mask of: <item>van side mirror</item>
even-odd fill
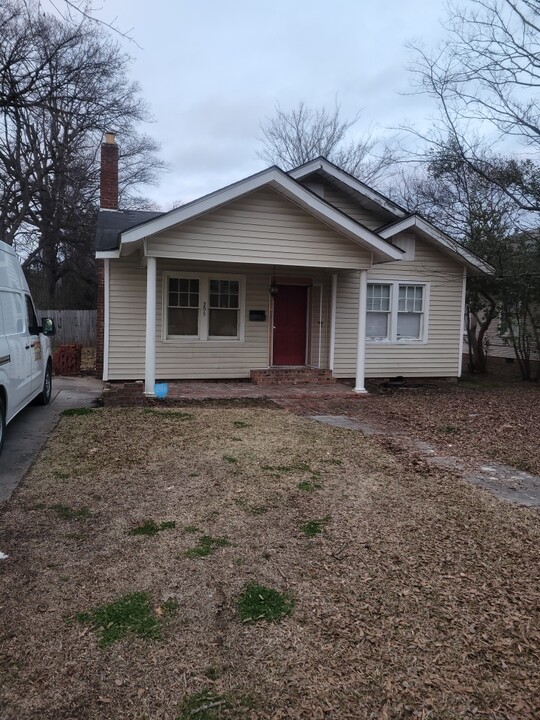
[[[42,329],[41,331],[43,335],[48,336],[53,336],[56,334],[56,330],[54,320],[51,318],[45,317],[47,318],[42,318]]]

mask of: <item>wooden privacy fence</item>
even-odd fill
[[[52,339],[54,347],[65,344],[80,344],[84,346],[95,346],[96,342],[96,330],[97,310],[57,310],[45,309],[36,311],[39,323],[43,317],[50,317],[54,320],[56,327],[56,334]]]

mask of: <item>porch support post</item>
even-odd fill
[[[367,392],[365,388],[365,356],[366,334],[366,318],[367,296],[367,270],[360,270],[358,318],[357,362],[356,369],[356,379],[354,391],[356,393],[362,394]]]
[[[336,318],[337,300],[337,283],[338,277],[337,273],[332,273],[331,280],[330,316],[330,329],[329,356],[329,370],[334,371],[335,346]]]
[[[146,277],[147,279],[146,304],[146,337],[145,360],[145,395],[150,396],[154,396],[155,375],[155,347],[156,325],[156,258],[152,257],[147,257]]]

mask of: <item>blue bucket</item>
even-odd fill
[[[156,398],[161,399],[165,399],[168,394],[169,388],[167,383],[156,383],[154,386],[154,394]]]

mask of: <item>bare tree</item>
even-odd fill
[[[150,119],[137,85],[127,80],[128,59],[104,30],[83,22],[76,29],[56,17],[41,14],[36,21],[40,34],[30,34],[20,15],[12,13],[13,5],[0,11],[13,48],[18,48],[17,35],[23,37],[26,54],[10,67],[9,73],[14,87],[20,87],[25,78],[37,78],[36,82],[25,85],[21,101],[7,104],[2,108],[0,132],[0,232],[3,239],[14,244],[31,279],[40,303],[53,307],[68,277],[76,275],[86,298],[95,293],[93,239],[97,206],[99,163],[98,151],[104,130],[117,130],[121,144],[120,171],[121,197],[126,206],[141,206],[140,186],[154,180],[163,163],[156,157],[156,143],[138,131],[139,124]]]
[[[496,269],[493,277],[470,277],[467,286],[467,320],[466,327],[469,350],[469,370],[476,373],[487,372],[487,331],[494,325],[507,337],[514,350],[524,379],[531,379],[534,368],[530,361],[539,351],[538,337],[540,329],[540,248],[537,234],[525,230],[531,218],[496,184],[488,180],[462,159],[461,150],[451,138],[445,146],[429,150],[426,165],[418,165],[415,169],[402,177],[401,192],[394,191],[394,196],[403,203],[445,228],[446,232],[474,252],[487,260]],[[488,165],[490,170],[496,167],[500,177],[509,172],[515,174],[514,160],[493,155],[485,145],[477,144],[475,148],[476,157]]]
[[[397,161],[398,148],[395,139],[385,140],[376,137],[370,132],[360,138],[350,138],[351,130],[359,121],[360,114],[347,118],[342,115],[340,106],[336,104],[333,111],[323,108],[311,108],[301,101],[296,107],[288,111],[277,106],[274,117],[268,119],[261,124],[263,148],[257,155],[269,164],[275,164],[286,170],[299,166],[319,156],[324,156],[349,173],[369,183],[380,181]]]
[[[449,135],[454,138],[463,160],[486,179],[497,184],[524,210],[540,212],[540,186],[538,182],[540,143],[540,0],[472,0],[463,8],[452,5],[446,22],[447,38],[436,50],[413,45],[414,61],[412,67],[416,92],[427,94],[436,100],[440,112],[438,126],[424,138],[434,145],[442,145]],[[475,130],[490,135],[492,147],[508,153],[510,141],[521,145],[523,154],[514,179],[507,166],[501,177],[498,166],[491,166],[475,153]]]

